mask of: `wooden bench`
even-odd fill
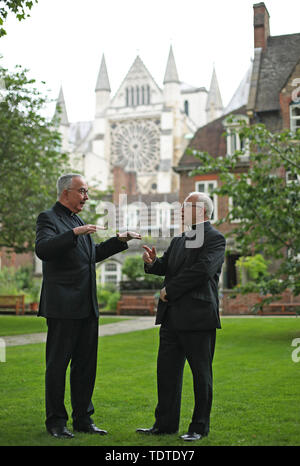
[[[127,314],[132,314],[136,312],[141,313],[141,310],[145,314],[155,315],[155,298],[152,296],[142,296],[144,297],[136,296],[122,296],[121,300],[117,303],[117,312],[116,310],[117,315],[121,315],[122,313]]]
[[[13,309],[16,311],[16,315],[19,315],[20,309],[22,312],[20,313],[24,314],[25,312],[25,295],[0,295],[0,308],[9,309]]]
[[[293,308],[300,307],[300,303],[294,303],[288,302],[290,303],[271,303],[267,306],[270,308],[274,308],[274,311],[278,310],[279,310],[279,312],[277,311],[276,314],[285,315],[297,315],[297,312],[295,311],[286,311],[286,308]],[[259,312],[261,313],[259,314],[266,315],[272,315],[272,312],[266,312],[263,310]]]

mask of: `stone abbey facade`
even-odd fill
[[[104,55],[103,55],[95,89],[95,116],[93,121],[69,123],[62,88],[58,100],[62,111],[60,129],[63,136],[63,149],[70,153],[73,167],[83,172],[88,182],[102,190],[112,187],[116,196],[123,186],[127,194],[167,193],[178,192],[179,186],[179,177],[172,169],[179,161],[188,143],[198,128],[221,115],[223,107],[215,71],[213,70],[210,89],[206,91],[205,87],[195,87],[180,81],[172,47],[170,47],[162,87],[157,84],[141,59],[138,55],[115,94],[111,94],[109,78]]]

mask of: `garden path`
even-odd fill
[[[126,316],[126,320],[119,322],[112,323],[99,326],[99,335],[100,337],[104,336],[141,330],[152,328],[154,327],[155,317],[143,316]],[[33,334],[29,334],[10,336],[5,336],[1,338],[5,341],[5,346],[18,346],[22,345],[38,343],[42,343],[46,342],[46,333],[35,333]]]

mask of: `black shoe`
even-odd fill
[[[64,426],[56,426],[47,428],[48,433],[54,437],[59,438],[72,438],[75,436]]]
[[[177,433],[175,432],[170,432],[162,431],[158,428],[153,427],[151,428],[140,428],[136,429],[136,432],[139,433],[151,435],[155,435],[170,434]]]
[[[72,426],[74,427],[74,431],[88,433],[94,434],[105,435],[107,434],[107,431],[100,429],[93,424],[88,424],[90,425],[80,426]]]
[[[200,440],[207,435],[205,434],[201,434],[193,432],[187,432],[189,433],[180,436],[180,438],[186,441],[193,441]]]

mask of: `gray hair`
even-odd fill
[[[189,193],[186,199],[192,195],[197,195],[198,201],[196,202],[203,202],[206,215],[210,220],[211,218],[214,207],[212,199],[205,193],[197,191],[195,191],[190,193]]]
[[[60,197],[63,191],[70,188],[72,183],[72,179],[75,177],[82,177],[82,175],[74,173],[68,173],[70,174],[66,174],[59,177],[57,181],[57,194],[58,198]]]

